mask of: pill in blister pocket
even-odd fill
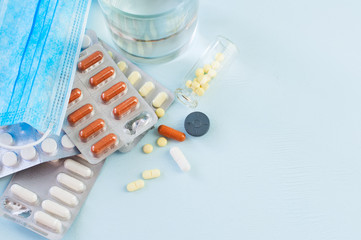
[[[79,88],[74,88],[76,89],[72,89],[69,100],[69,104],[70,103],[81,97],[82,92],[81,91]]]
[[[164,136],[181,142],[185,140],[186,139],[186,135],[184,133],[167,126],[163,125],[160,125],[158,128],[158,133]]]
[[[65,169],[66,169],[72,172],[73,173],[78,175],[84,178],[90,178],[92,175],[92,170],[89,168],[80,163],[75,161],[71,159],[68,159],[64,161],[64,165]]]
[[[118,68],[124,73],[127,71],[128,67],[126,63],[127,62],[121,61],[117,63]]]
[[[158,117],[159,118],[163,117],[165,113],[165,110],[162,108],[157,108],[155,112]]]
[[[44,200],[41,205],[44,210],[60,218],[65,220],[69,220],[71,218],[71,214],[69,210],[65,207],[53,201],[49,200]]]
[[[104,129],[105,125],[105,121],[102,119],[97,119],[81,130],[79,132],[79,136],[82,141],[87,141],[88,138],[92,136],[92,135],[97,133],[103,129]]]
[[[172,157],[177,164],[181,169],[183,171],[189,171],[191,167],[188,161],[181,150],[177,147],[173,147],[170,149],[170,153]]]
[[[84,183],[79,180],[64,173],[59,173],[57,177],[57,181],[64,186],[78,193],[83,193],[86,187]]]
[[[35,148],[31,146],[31,147],[26,148],[21,150],[20,153],[20,157],[21,155],[22,159],[29,161],[34,160],[37,155],[36,149]]]
[[[12,135],[8,133],[3,133],[1,134],[0,135],[0,143],[4,144],[5,145],[13,145],[14,141]]]
[[[155,108],[157,108],[161,107],[162,104],[166,101],[168,97],[167,93],[163,92],[160,92],[154,99],[152,103]]]
[[[88,69],[90,67],[99,62],[103,59],[103,53],[101,51],[97,51],[95,52],[83,60],[78,63],[78,68],[80,71],[84,71]]]
[[[158,169],[153,169],[151,170],[147,170],[143,171],[142,176],[143,178],[147,180],[149,179],[158,178],[160,175],[160,170]]]
[[[76,146],[74,144],[67,135],[63,135],[63,137],[61,139],[61,144],[64,148],[68,149],[72,149]]]
[[[53,154],[57,151],[58,145],[57,147],[57,142],[52,138],[46,138],[41,144],[41,148],[43,151],[44,152],[48,154]]]
[[[135,85],[141,77],[141,74],[137,71],[133,71],[128,77],[128,79],[132,85]]]
[[[92,144],[91,151],[95,156],[98,156],[106,150],[116,145],[117,141],[117,137],[115,134],[111,133],[104,137],[93,145]]]
[[[129,98],[120,104],[115,107],[114,106],[113,112],[114,116],[119,119],[120,118],[125,115],[129,113],[137,107],[139,101],[138,100],[135,96]]]
[[[155,87],[155,85],[150,81],[146,82],[139,90],[139,92],[142,97],[146,97]]]
[[[70,125],[73,125],[81,119],[89,114],[91,114],[93,110],[93,106],[90,104],[85,104],[85,105],[78,109],[72,113],[68,115],[68,118],[67,118]]]
[[[115,73],[115,71],[113,67],[110,66],[103,69],[99,72],[93,76],[89,79],[89,84],[94,87],[95,87],[104,81],[108,79],[114,75]]]
[[[139,180],[132,182],[127,185],[127,190],[130,192],[132,192],[140,189],[144,187],[144,181],[140,179]]]
[[[50,188],[49,192],[51,196],[65,204],[69,206],[74,207],[78,205],[79,201],[77,197],[71,193],[63,189],[56,186],[54,186]]]
[[[47,227],[53,231],[58,233],[62,231],[62,225],[61,221],[55,218],[48,214],[41,211],[37,211],[34,215],[34,218],[37,223],[43,225]]]
[[[125,91],[126,89],[126,84],[123,82],[118,82],[108,89],[101,94],[101,99],[106,103],[116,96]]]
[[[38,201],[38,195],[33,192],[17,184],[13,184],[10,189],[11,193],[13,194],[22,200],[28,203],[33,205],[34,204]]]
[[[16,153],[12,152],[5,152],[7,153],[3,154],[2,159],[2,164],[7,167],[13,167],[17,165],[18,161],[18,157]]]

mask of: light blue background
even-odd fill
[[[194,43],[184,55],[169,63],[143,67],[147,72],[172,90],[181,84],[184,76],[206,46],[216,35],[221,34],[231,39],[238,45],[241,55],[225,77],[214,83],[197,109],[209,115],[212,127],[206,136],[199,138],[190,137],[183,143],[170,142],[166,148],[156,147],[151,155],[142,154],[140,145],[128,154],[114,154],[106,162],[102,172],[79,216],[64,239],[184,240],[217,239],[274,240],[355,240],[361,239],[361,93],[361,13],[361,2],[357,0],[308,0],[298,1],[276,0],[272,1],[260,0],[248,1],[216,0],[208,1],[202,0],[200,4],[199,21],[199,31]],[[34,233],[2,218],[0,222],[0,239],[43,239]],[[159,122],[182,130],[185,117],[191,110],[176,102]],[[145,189],[129,194],[125,189],[126,184],[139,178],[141,171],[158,167],[162,172],[161,178],[146,181]],[[104,26],[104,21],[97,2],[93,2],[87,27],[94,29],[104,39],[110,41],[110,36]],[[187,156],[193,169],[187,173],[181,172],[168,153],[170,146],[179,146]],[[153,130],[139,144],[155,143],[157,135]],[[4,190],[10,178],[0,179],[0,190]]]

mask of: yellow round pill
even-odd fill
[[[212,68],[210,64],[206,64],[205,66],[204,64],[203,70],[204,68],[204,73],[208,73],[211,68]]]
[[[195,91],[198,96],[203,96],[204,94],[204,89],[202,88],[197,88]]]
[[[201,84],[201,88],[205,91],[209,88],[209,84],[207,83],[203,84]]]
[[[222,53],[217,53],[215,57],[216,60],[220,62],[224,60],[224,54]]]
[[[157,142],[158,146],[163,147],[167,145],[167,139],[163,137],[159,137],[161,138],[158,138]]]
[[[162,108],[158,108],[158,110],[157,108],[155,112],[158,117],[159,118],[163,117],[165,113],[165,110]]]
[[[191,88],[192,81],[190,80],[189,79],[186,83],[186,87]]]
[[[200,76],[204,75],[204,71],[203,68],[198,68],[195,72],[195,74],[197,77]]]
[[[153,146],[150,144],[145,144],[143,147],[143,152],[147,154],[151,153],[153,150]]]
[[[196,82],[198,81],[193,81],[191,87],[194,88],[199,88],[200,87],[200,83]]]

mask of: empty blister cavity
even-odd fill
[[[12,215],[18,216],[23,218],[27,218],[30,216],[32,212],[30,208],[29,208],[25,205],[17,201],[12,200],[8,198],[5,198],[3,201],[3,207]]]
[[[144,127],[151,121],[151,117],[149,113],[144,112],[142,113],[132,120],[128,122],[125,126],[126,129],[128,134],[135,134],[137,131],[138,130]]]
[[[38,198],[37,194],[17,184],[13,184],[10,189],[10,192],[20,199],[32,205],[36,204],[38,200]]]
[[[59,173],[57,177],[57,181],[62,185],[77,193],[81,193],[85,191],[86,187],[83,182],[75,178],[64,173]]]

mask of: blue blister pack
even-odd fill
[[[57,159],[76,155],[80,153],[65,133],[63,130],[60,135],[49,135],[40,143],[34,146],[22,147],[31,143],[35,142],[43,137],[43,135],[31,126],[25,123],[16,124],[0,127],[0,144],[3,145],[9,146],[8,148],[0,147],[0,178],[19,171],[26,169],[44,162],[46,162]]]

